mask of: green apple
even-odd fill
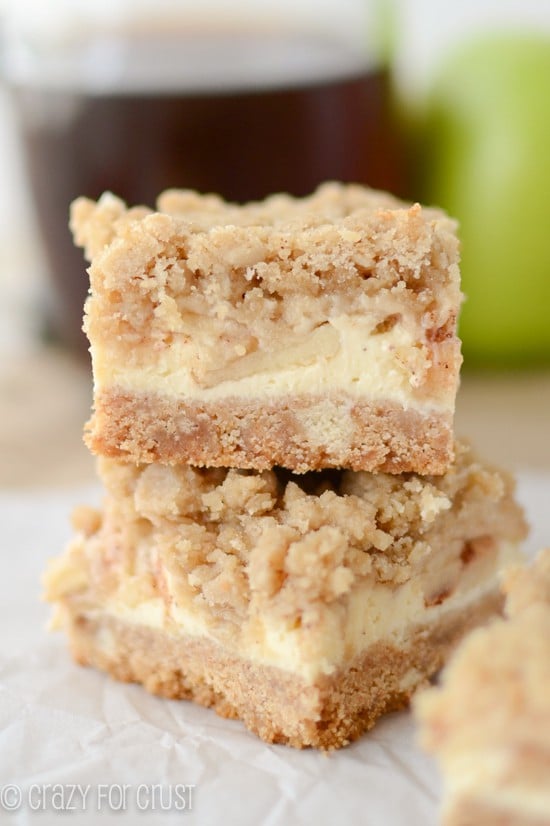
[[[467,363],[527,364],[536,361],[550,361],[550,36],[509,34],[505,35],[486,35],[466,45],[447,59],[431,91],[423,135],[423,200],[441,205],[460,220],[463,289],[467,297],[462,313],[460,328]]]

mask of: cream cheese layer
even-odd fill
[[[207,370],[201,364],[201,351],[186,336],[176,335],[170,344],[161,348],[139,348],[126,359],[114,358],[109,347],[94,343],[92,354],[96,392],[114,389],[139,394],[152,394],[207,403],[227,398],[270,399],[286,396],[306,395],[326,397],[327,393],[345,394],[353,398],[381,399],[397,403],[404,407],[437,412],[453,412],[457,383],[452,377],[456,355],[454,342],[429,346],[417,324],[398,323],[386,332],[375,332],[370,322],[362,316],[342,315],[320,326],[299,341],[287,342],[278,349],[246,353],[221,366],[210,355]],[[435,363],[445,352],[452,362],[446,372],[445,362]],[[217,341],[215,346],[224,348],[224,342]]]

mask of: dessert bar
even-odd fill
[[[461,300],[455,224],[439,211],[402,203],[389,195],[353,185],[331,183],[302,200],[282,194],[242,207],[188,191],[168,191],[159,197],[157,213],[143,207],[130,209],[109,193],[96,203],[80,197],[73,205],[71,223],[76,243],[84,247],[90,266],[91,292],[86,304],[85,329],[90,340],[95,386],[95,410],[87,432],[87,444],[96,453],[133,461],[264,470],[277,465],[299,472],[337,466],[369,471],[443,473],[452,461],[454,408],[461,356],[455,325]]]
[[[237,717],[266,741],[329,749],[343,746],[371,727],[382,713],[405,706],[414,690],[441,667],[453,645],[469,630],[500,610],[501,600],[497,582],[499,570],[517,555],[516,545],[526,533],[523,516],[513,497],[513,484],[506,475],[480,464],[468,447],[457,445],[455,463],[444,476],[395,475],[329,470],[298,475],[278,469],[264,472],[123,463],[114,459],[100,459],[99,472],[108,493],[101,512],[81,508],[75,515],[76,535],[65,555],[51,564],[47,577],[48,599],[58,604],[58,622],[67,629],[76,661],[109,671],[115,678],[141,682],[149,691],[169,697],[194,699],[228,717]]]
[[[498,621],[471,634],[462,644],[444,673],[441,687],[431,689],[418,697],[415,710],[423,727],[423,744],[437,756],[442,766],[446,788],[443,821],[446,826],[503,826],[548,826],[550,822],[550,550],[545,550],[530,568],[515,567],[505,576],[506,608],[507,619]]]

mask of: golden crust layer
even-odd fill
[[[89,618],[79,613],[78,602],[68,612],[69,633],[73,655],[78,662],[105,670],[118,680],[141,682],[149,692],[172,698],[190,699],[205,706],[213,707],[220,716],[241,719],[247,727],[268,742],[283,743],[299,748],[310,747],[332,749],[344,746],[372,727],[381,714],[405,707],[415,689],[440,668],[452,648],[465,632],[484,621],[498,610],[502,599],[492,593],[467,612],[448,615],[443,623],[430,627],[411,628],[407,644],[400,648],[378,643],[336,674],[321,679],[314,685],[306,684],[298,677],[269,666],[260,666],[234,656],[206,638],[174,637],[165,633],[123,623],[105,616]]]
[[[380,471],[395,474],[412,471],[423,474],[443,474],[453,456],[452,415],[447,413],[422,413],[404,409],[396,403],[375,403],[339,396],[288,397],[274,402],[234,398],[209,404],[124,393],[114,390],[96,393],[95,412],[84,436],[87,444],[94,454],[121,458],[132,462],[188,463],[196,466],[246,468],[260,470],[281,466],[299,473],[317,469],[344,467],[354,470]],[[317,429],[308,428],[308,420],[330,423],[332,432],[341,428],[340,439],[321,441],[314,436]]]

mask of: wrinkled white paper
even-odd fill
[[[73,664],[62,636],[44,630],[51,610],[39,600],[41,574],[47,558],[60,552],[69,536],[68,514],[76,502],[99,502],[100,491],[87,489],[68,493],[0,494],[0,513],[2,532],[0,591],[0,822],[13,825],[115,822],[151,824],[180,823],[264,826],[355,823],[367,826],[436,826],[441,785],[434,762],[417,748],[415,725],[409,712],[389,715],[357,743],[330,755],[264,744],[237,722],[220,719],[215,713],[186,702],[167,701],[150,696],[138,686],[117,683],[102,674]],[[550,475],[522,474],[518,494],[525,506],[532,531],[527,547],[529,554],[550,543]],[[54,805],[68,809],[56,812]]]

